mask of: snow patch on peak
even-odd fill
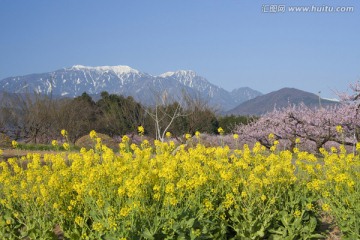
[[[75,70],[92,70],[99,71],[103,72],[112,71],[118,75],[126,74],[131,73],[139,74],[140,73],[139,71],[128,66],[123,65],[113,66],[100,66],[94,67],[79,65],[75,65],[70,69]]]
[[[174,72],[166,72],[164,73],[159,75],[159,77],[165,78],[168,77],[172,76],[176,73]]]
[[[195,76],[197,75],[195,71],[189,70],[179,70],[174,73],[177,75],[185,75],[188,76],[186,75]]]
[[[106,66],[102,67],[98,67],[98,68],[107,69],[111,70],[118,74],[122,74],[131,73],[139,74],[139,71],[128,66],[120,65],[116,66],[112,66],[110,67]]]
[[[179,71],[171,72],[173,71],[163,73],[158,76],[164,78],[173,76],[180,77],[180,76],[187,77],[187,76],[189,77],[193,77],[197,76],[196,72],[191,70],[177,70]]]
[[[90,68],[82,65],[75,65],[70,68],[74,70],[79,70],[88,68]]]
[[[340,102],[340,100],[336,98],[321,98],[321,99],[335,102]]]

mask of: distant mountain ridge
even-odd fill
[[[210,105],[224,111],[231,109],[235,107],[242,102],[263,94],[250,88],[240,88],[229,92],[211,83],[206,79],[196,74],[196,72],[189,70],[181,70],[172,72],[168,72],[155,76],[139,71],[128,66],[104,66],[92,67],[80,65],[75,66],[46,73],[32,74],[23,76],[11,77],[0,80],[0,90],[3,91],[16,93],[29,92],[34,92],[45,94],[51,94],[66,97],[75,97],[80,95],[84,92],[91,94],[98,94],[104,91],[114,94],[120,94],[126,96],[132,96],[137,100],[148,105],[154,103],[156,94],[163,93],[165,90],[167,95],[176,99],[181,97],[184,92],[192,96],[196,96],[208,101]]]
[[[293,88],[282,88],[282,89],[265,94],[249,100],[243,102],[233,109],[226,112],[226,114],[243,115],[253,115],[257,116],[262,115],[275,109],[280,109],[289,106],[289,104],[293,104],[298,105],[302,103],[309,107],[314,107],[327,106],[331,105],[338,104],[338,102],[320,98],[318,95],[297,89]]]

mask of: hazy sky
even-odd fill
[[[339,0],[335,1],[275,0],[268,1],[218,0],[127,0],[59,0],[55,1],[43,0],[0,0],[0,78],[36,73],[47,72],[78,64],[90,66],[111,65],[127,65],[139,70],[155,75],[168,71],[187,69],[193,70],[213,83],[229,90],[246,86],[267,93],[285,87],[293,87],[316,93],[320,91],[323,97],[334,97],[332,90],[345,91],[349,83],[360,80],[360,1]],[[289,12],[292,6],[313,7],[332,7],[347,6],[353,7],[353,12]],[[274,9],[273,4],[281,12],[269,13]]]

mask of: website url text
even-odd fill
[[[354,7],[352,6],[330,6],[326,5],[316,6],[315,5],[309,6],[291,6],[276,4],[271,4],[267,5],[262,5],[261,9],[263,13],[283,13],[287,12],[304,13],[347,13],[354,12]]]

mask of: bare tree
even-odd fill
[[[155,138],[161,141],[164,141],[166,136],[166,132],[168,132],[170,128],[178,118],[184,117],[189,114],[185,113],[180,103],[173,101],[173,99],[169,98],[167,91],[165,91],[161,94],[156,95],[157,97],[156,103],[154,107],[146,108],[144,109],[146,113],[154,122],[155,134]]]
[[[53,117],[56,106],[56,101],[51,98],[37,94],[9,94],[6,99],[6,102],[2,104],[1,113],[1,118],[4,124],[4,131],[13,138],[18,139],[25,139],[36,143],[39,142],[46,142],[48,133],[52,129],[55,120]]]
[[[58,107],[58,102],[50,97],[38,94],[34,94],[33,96],[26,96],[24,107],[24,131],[29,141],[36,143],[46,143],[51,141],[48,134],[54,127],[57,119],[55,118]]]

